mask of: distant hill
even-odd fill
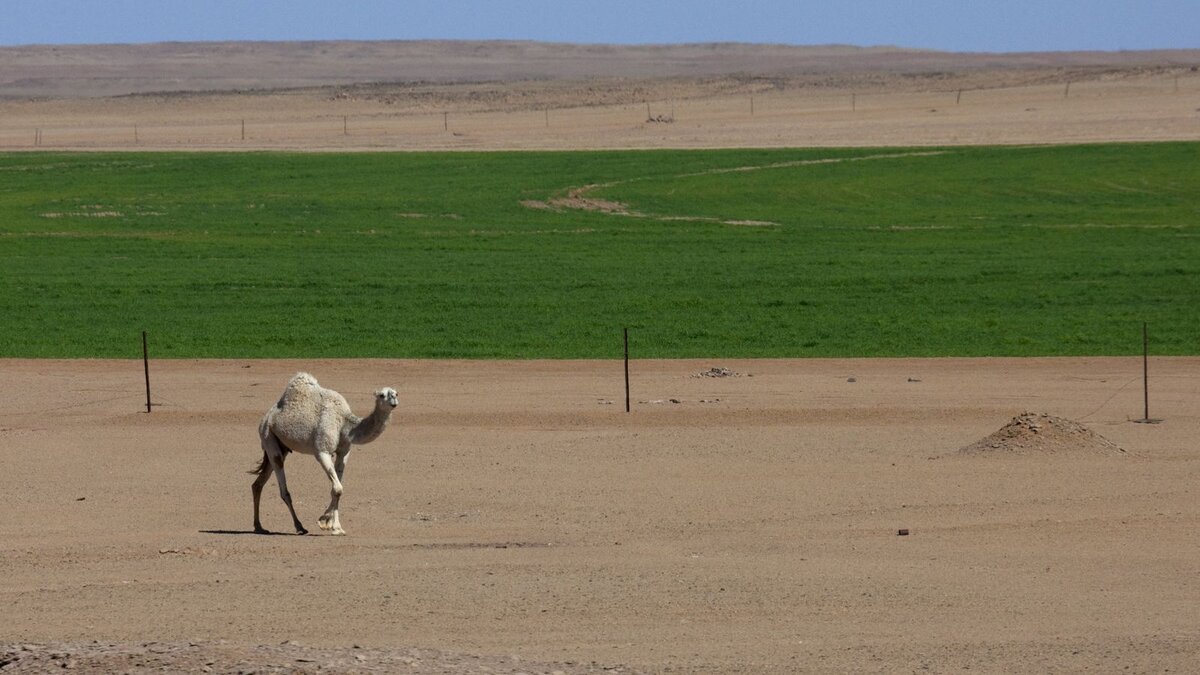
[[[1122,52],[954,53],[886,47],[753,45],[736,43],[618,46],[505,41],[332,41],[324,42],[219,42],[116,45],[42,45],[0,48],[0,99],[103,97],[152,92],[217,91],[310,87],[375,82],[417,82],[440,83],[550,79],[697,77],[735,74],[790,75],[830,72],[953,72],[975,69],[1014,68],[1071,68],[1101,66],[1200,66],[1200,50]]]

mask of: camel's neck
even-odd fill
[[[376,406],[373,412],[367,417],[362,419],[350,429],[349,436],[351,442],[355,444],[365,444],[374,441],[385,429],[392,410],[391,406],[382,404]]]

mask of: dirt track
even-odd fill
[[[1200,562],[1197,437],[1200,358],[1152,359],[1152,412],[1163,424],[1132,424],[1142,414],[1141,359],[643,361],[633,363],[633,413],[624,413],[621,367],[617,362],[204,361],[152,362],[155,412],[145,413],[140,362],[0,360],[0,459],[7,468],[2,486],[10,516],[0,526],[4,639],[19,645],[0,654],[16,670],[155,670],[162,664],[215,671],[353,669],[398,672],[581,672],[606,670],[905,671],[1189,670],[1200,658],[1195,622]],[[375,387],[393,384],[402,402],[389,432],[351,455],[342,514],[348,537],[252,535],[248,471],[258,457],[254,426],[293,370],[308,369],[364,410]],[[958,453],[1027,409],[1073,419],[1124,449],[1124,453],[1076,451]],[[292,457],[288,477],[302,519],[311,526],[327,500],[328,484],[310,458]],[[287,517],[271,483],[264,502],[266,527],[287,532]],[[717,365],[738,376],[697,377]]]

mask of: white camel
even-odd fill
[[[331,481],[331,503],[318,521],[320,528],[338,535],[345,534],[340,523],[338,506],[343,490],[343,478],[346,459],[352,445],[369,443],[380,436],[398,402],[396,391],[389,387],[376,391],[374,411],[364,419],[354,415],[344,397],[337,392],[320,386],[312,375],[300,372],[290,379],[280,399],[263,417],[259,429],[263,457],[257,469],[249,473],[258,474],[252,485],[255,533],[267,533],[260,523],[259,508],[262,489],[273,470],[277,480],[281,497],[288,508],[297,534],[308,534],[296,515],[286,483],[283,463],[289,451],[315,456]]]

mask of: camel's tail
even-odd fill
[[[260,475],[271,470],[271,464],[266,451],[264,450],[262,459],[256,468],[248,472],[249,474]],[[289,447],[282,443],[278,437],[272,434],[272,436],[279,447],[284,457],[293,451]]]
[[[270,463],[266,452],[264,451],[261,461],[255,469],[248,472],[250,474],[261,475],[270,470]]]

